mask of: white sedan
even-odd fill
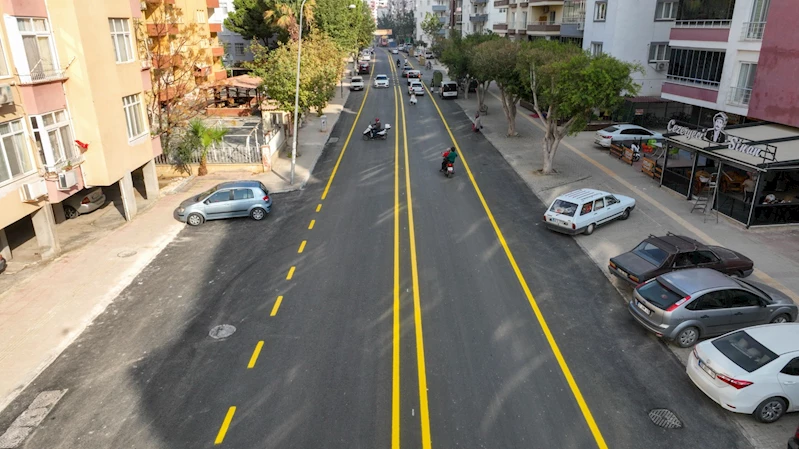
[[[389,78],[384,74],[380,74],[375,77],[374,82],[374,86],[375,88],[384,87],[388,88],[389,87]]]
[[[411,95],[412,93],[416,95],[424,95],[424,88],[421,82],[419,81],[412,81],[409,86],[408,90],[408,94]]]
[[[604,147],[610,147],[612,143],[640,141],[646,142],[652,138],[660,142],[664,139],[662,134],[635,125],[625,124],[618,125],[614,125],[598,131],[595,134],[595,143]]]
[[[394,54],[398,54],[398,52],[399,52],[397,48],[393,48],[395,49],[392,49],[391,53]]]
[[[351,78],[350,86],[350,90],[362,90],[364,89],[364,85],[363,78],[360,76],[355,76]]]
[[[736,331],[711,340],[707,340],[696,345],[688,360],[686,370],[689,377],[698,388],[723,408],[736,413],[751,414],[759,421],[766,423],[775,422],[787,412],[799,411],[799,322],[755,326]]]

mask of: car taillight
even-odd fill
[[[753,382],[742,380],[738,380],[722,374],[717,374],[716,377],[723,382],[728,384],[737,389],[741,389],[753,384]]]
[[[609,264],[611,267],[615,269],[616,268],[617,268],[616,264],[614,262],[610,261]]]
[[[89,204],[90,202],[90,201],[89,197],[85,197],[81,200],[81,204]]]
[[[632,275],[628,275],[629,279],[633,281],[634,282],[638,283],[640,281],[638,277]]]
[[[263,201],[269,201],[269,196],[267,195],[263,197]]]
[[[667,312],[670,312],[674,310],[692,298],[689,294],[688,296],[685,297],[676,302],[666,309]]]
[[[794,437],[798,440],[799,440],[799,426],[797,426],[796,432]]]
[[[576,225],[575,223],[571,223],[573,224],[571,225],[573,230],[576,230]]]

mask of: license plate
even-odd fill
[[[636,306],[642,311],[648,315],[651,315],[651,310],[649,309],[641,303],[637,301],[636,302]]]
[[[700,368],[708,374],[711,378],[715,379],[716,377],[716,373],[704,363],[700,360],[698,360],[698,364]]]
[[[626,277],[627,275],[628,277],[628,273],[625,271],[619,268],[617,268],[617,271],[621,274]]]
[[[449,172],[453,172],[454,171],[453,167],[447,167],[447,171]]]

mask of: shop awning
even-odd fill
[[[261,78],[249,75],[239,75],[214,82],[209,88],[218,88],[229,87],[247,89],[256,89],[263,83]]]

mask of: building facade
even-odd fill
[[[224,54],[223,61],[225,66],[236,66],[247,61],[252,61],[254,57],[250,49],[251,41],[245,38],[239,34],[229,30],[224,25],[224,21],[230,13],[234,12],[235,8],[233,0],[219,0],[219,7],[214,8],[213,13],[209,18],[209,23],[213,30],[218,30],[217,34],[220,45],[224,48]]]

